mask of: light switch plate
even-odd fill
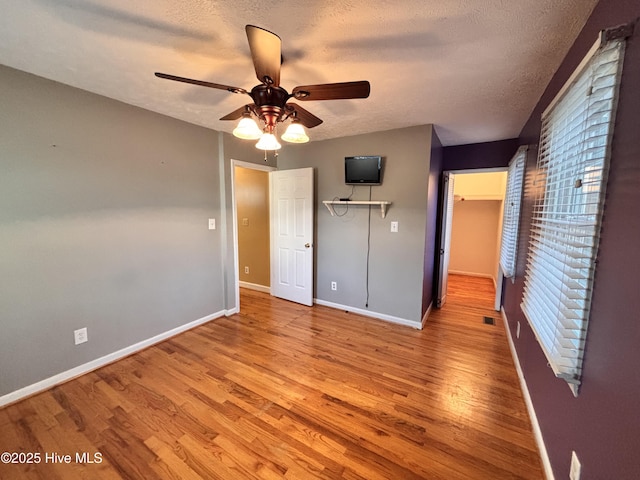
[[[391,224],[390,231],[394,233],[397,233],[398,231],[398,222],[396,221],[392,221]]]
[[[84,343],[88,341],[88,335],[87,328],[85,327],[77,330],[74,330],[74,341],[75,345],[80,345],[78,344]]]
[[[211,218],[210,217],[208,226],[209,230],[215,230],[216,228],[216,223],[215,218]]]

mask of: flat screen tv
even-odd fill
[[[345,183],[351,185],[381,185],[382,163],[382,156],[352,156],[350,157],[345,157]]]

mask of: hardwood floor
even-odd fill
[[[251,291],[242,291],[242,313],[209,323],[53,389],[0,410],[0,452],[40,452],[40,464],[0,464],[0,479],[140,478],[273,479],[543,479],[539,458],[500,317],[491,308],[493,287],[488,280],[451,275],[448,302],[441,310],[434,310],[423,332],[324,307],[305,307]],[[53,463],[51,454],[71,455],[71,463]],[[101,463],[76,463],[76,453],[82,454]],[[496,317],[497,325],[483,324],[483,315]]]

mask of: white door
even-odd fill
[[[454,175],[446,171],[443,176],[442,190],[443,194],[443,206],[441,232],[439,258],[439,273],[437,287],[436,307],[440,307],[444,305],[446,300],[448,279],[448,270],[449,266],[451,237],[453,208],[454,204]]]
[[[271,251],[271,294],[284,299],[311,306],[313,302],[313,243],[314,233],[313,168],[298,169],[270,172],[271,209],[270,213]]]

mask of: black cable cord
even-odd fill
[[[334,205],[334,210],[336,218],[337,217],[341,217],[345,216],[348,212],[349,208],[349,206],[347,203],[344,212],[341,214],[340,215],[337,211],[336,213],[336,205]],[[340,200],[339,197],[335,197],[334,196],[333,201],[338,201]]]
[[[338,214],[336,211],[335,215],[337,217],[341,217],[347,214],[349,209],[349,205],[347,204],[346,203],[346,208],[344,212],[342,214]],[[352,185],[352,190],[348,198],[349,202],[350,201],[354,193],[354,191],[355,185]],[[336,197],[334,197],[333,200],[336,201],[341,200],[340,198]],[[334,213],[335,211],[335,205],[334,207]]]
[[[366,277],[366,300],[365,307],[368,308],[369,298],[369,270],[370,250],[371,228],[371,204],[369,205],[368,220],[368,233],[367,244]],[[370,185],[369,198],[370,202],[372,198],[372,188]]]

